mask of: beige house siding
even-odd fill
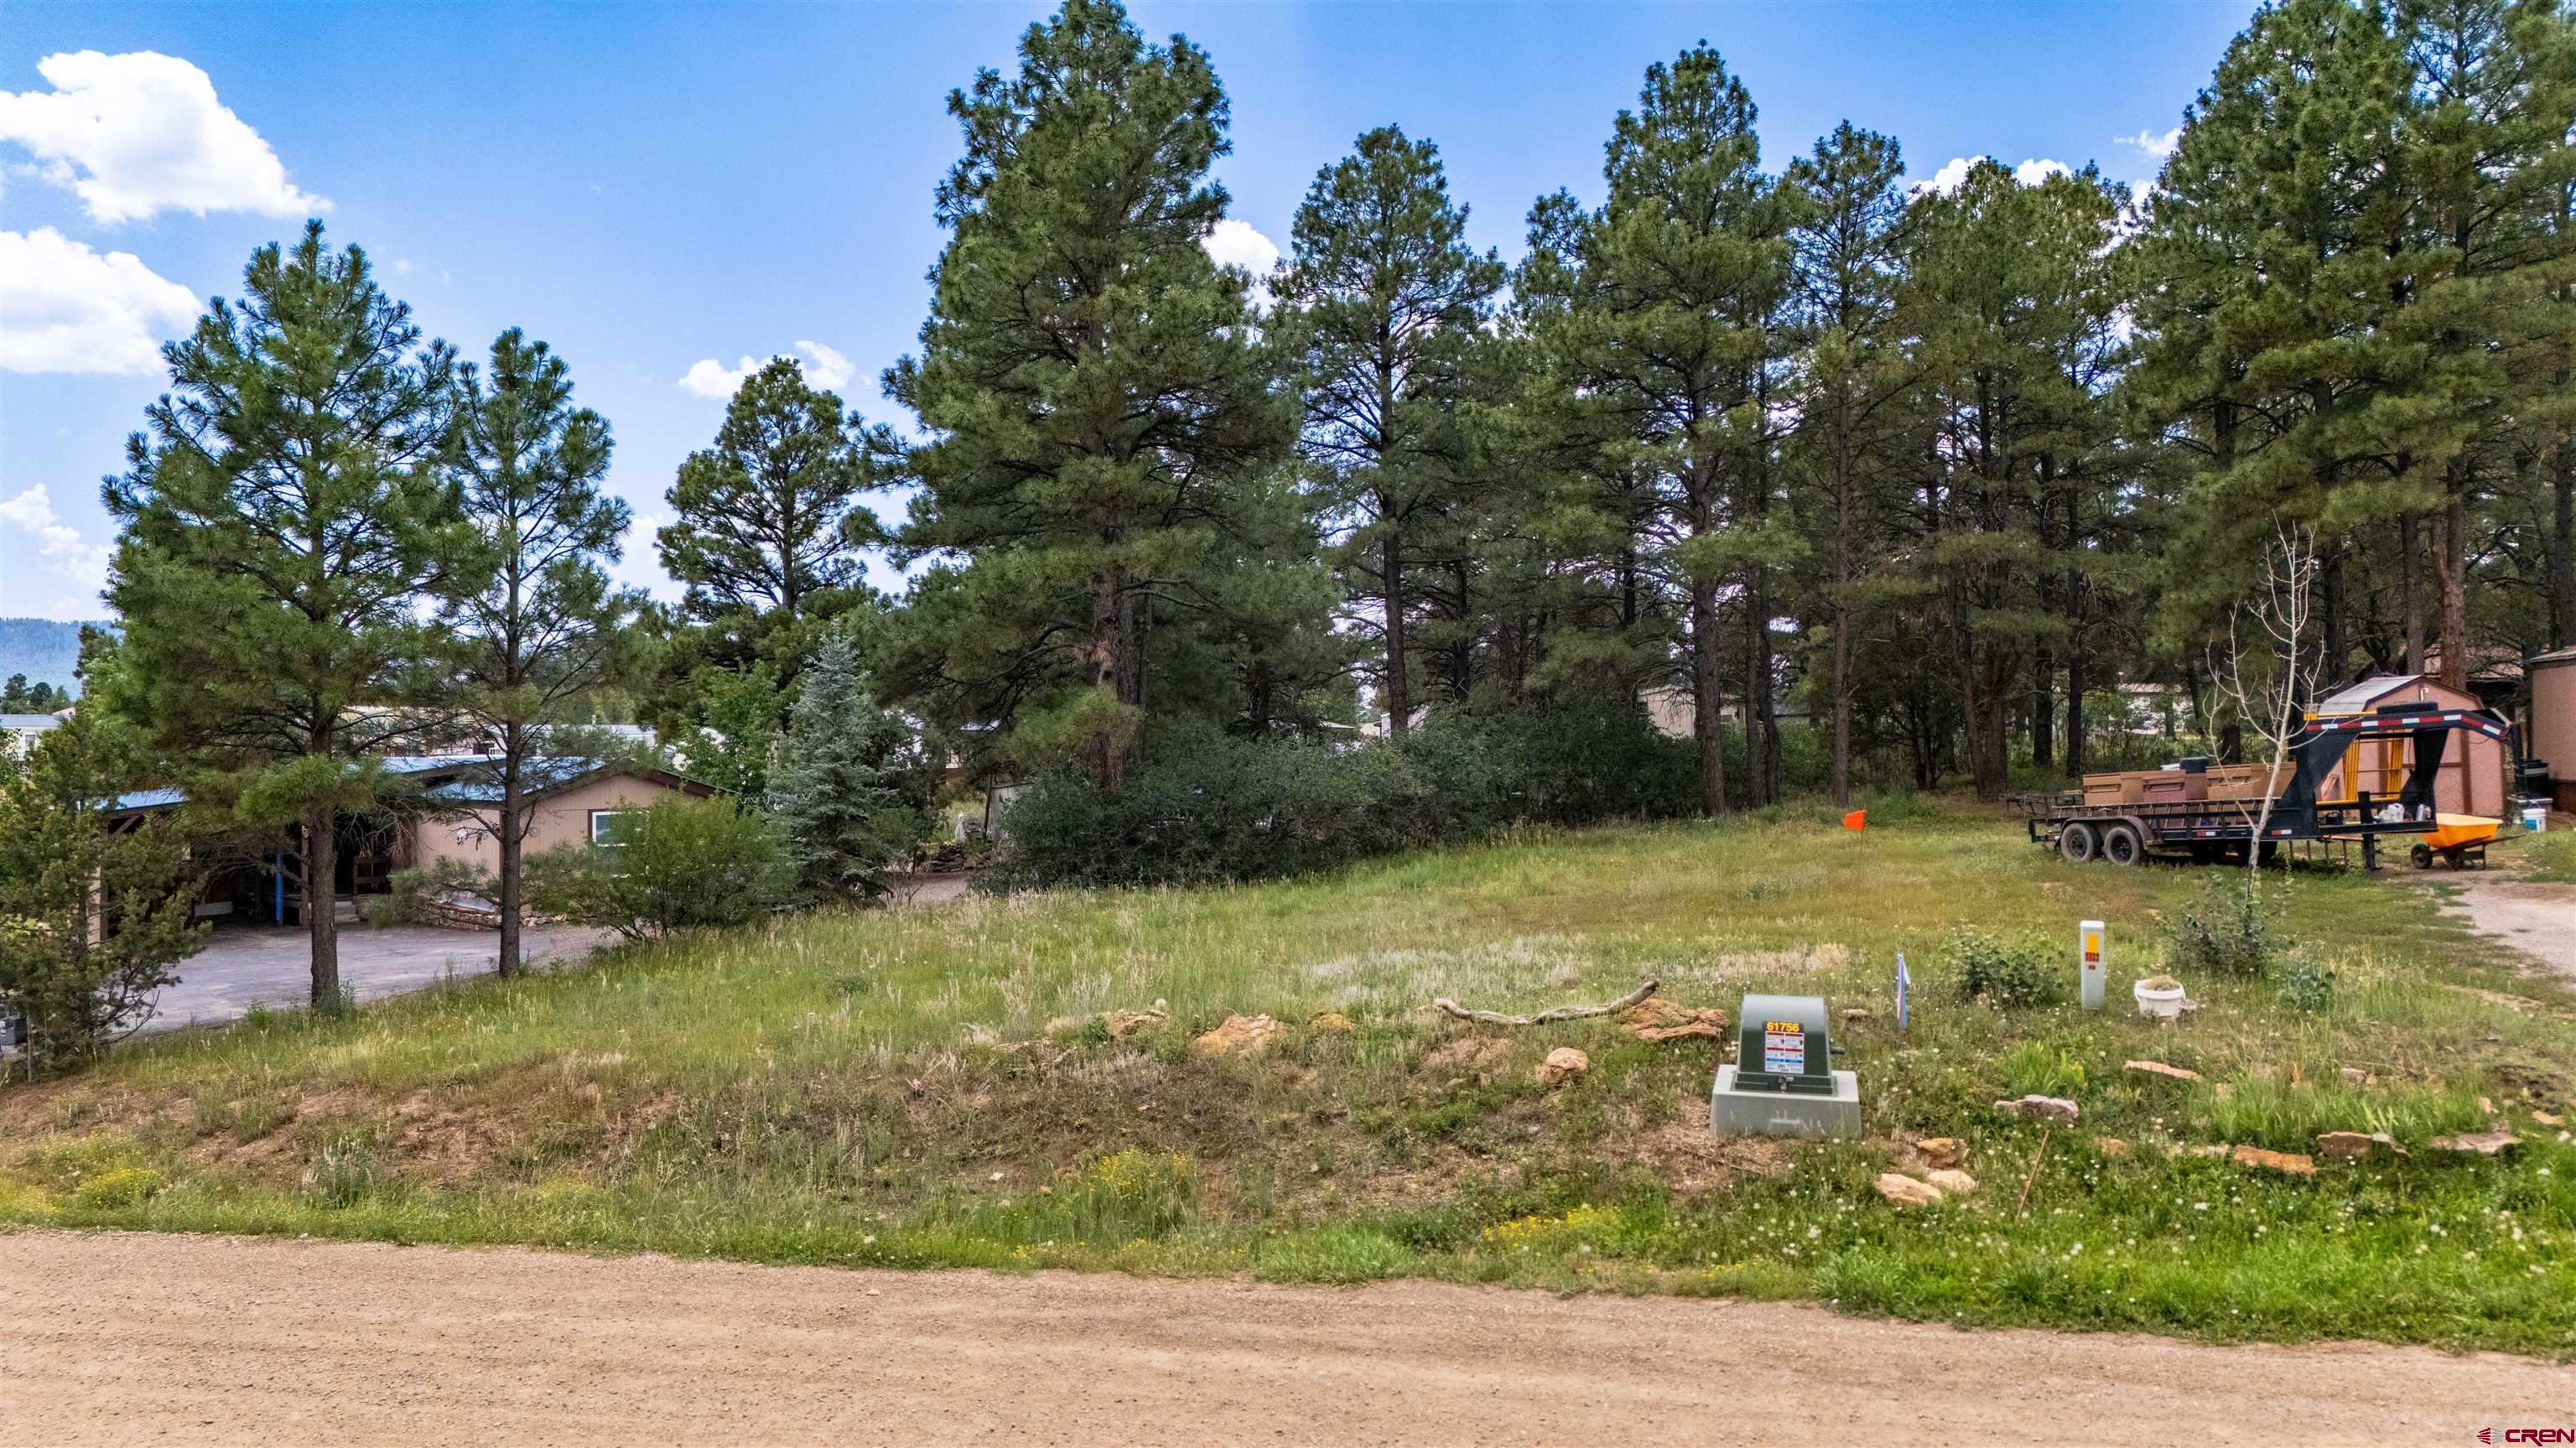
[[[2576,810],[2576,656],[2536,664],[2528,673],[2531,684],[2530,736],[2525,745],[2527,755],[2547,763],[2558,810]]]
[[[544,794],[532,802],[534,817],[525,847],[528,853],[590,841],[591,816],[598,811],[646,807],[684,792],[662,783],[620,774],[587,780],[556,792]],[[421,867],[452,859],[486,871],[498,869],[498,846],[483,822],[470,814],[425,819],[414,827],[412,863]]]

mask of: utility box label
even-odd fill
[[[1805,1028],[1801,1023],[1774,1020],[1765,1022],[1764,1068],[1766,1072],[1785,1075],[1803,1075],[1806,1070]]]
[[[2079,975],[2081,1005],[2087,1009],[2098,1010],[2103,1008],[2105,967],[2104,956],[2104,925],[2102,921],[2087,920],[2079,922]]]

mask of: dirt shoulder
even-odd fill
[[[2473,1442],[2478,1428],[2562,1424],[2576,1395],[2576,1368],[2494,1355],[2462,1357],[2371,1345],[2217,1347],[2135,1336],[1980,1332],[1852,1319],[1807,1306],[1544,1295],[1415,1283],[1336,1290],[1070,1274],[897,1273],[263,1239],[28,1231],[0,1236],[0,1417],[27,1441],[69,1445],[147,1440],[258,1444],[465,1441],[492,1443],[1549,1443],[2090,1442],[2099,1444]]]
[[[2569,982],[2576,982],[2576,885],[2520,881],[2507,877],[2464,873],[2457,876],[2443,875],[2439,883],[2455,887],[2459,894],[2445,906],[2465,912],[2473,929],[2498,939],[2527,954]]]

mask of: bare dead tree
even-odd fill
[[[2259,869],[2263,836],[2278,792],[2282,768],[2300,724],[2300,706],[2313,692],[2325,659],[2305,642],[2312,623],[2319,563],[2314,530],[2307,524],[2276,518],[2274,539],[2266,549],[2262,584],[2256,593],[2231,607],[2224,651],[2213,646],[2207,658],[2212,714],[2232,717],[2265,744],[2268,767],[2247,856],[2249,876]]]

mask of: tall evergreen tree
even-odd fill
[[[946,560],[920,579],[904,627],[902,688],[929,696],[946,723],[1001,726],[994,745],[1030,762],[1077,756],[1112,790],[1125,776],[1150,712],[1149,637],[1160,621],[1203,609],[1209,572],[1235,555],[1244,495],[1286,451],[1293,409],[1255,335],[1243,272],[1217,267],[1201,246],[1228,200],[1207,170],[1227,149],[1227,99],[1204,53],[1183,38],[1149,47],[1111,0],[1074,0],[1023,35],[1017,75],[986,71],[949,99],[966,149],[937,192],[937,216],[951,238],[934,272],[934,301],[918,354],[888,372],[887,388],[932,434],[902,465],[918,486],[900,552]]]
[[[129,441],[129,471],[105,482],[104,503],[123,526],[108,594],[125,621],[123,684],[135,697],[108,703],[149,724],[159,746],[182,757],[201,803],[227,803],[242,822],[295,827],[288,866],[310,937],[311,1001],[326,1009],[340,1000],[334,907],[338,816],[373,804],[385,782],[368,757],[415,722],[385,705],[404,702],[406,672],[427,650],[417,602],[472,554],[455,521],[452,495],[430,463],[447,431],[453,355],[443,342],[423,346],[407,307],[380,292],[361,249],[331,250],[317,221],[291,250],[272,244],[253,253],[239,304],[218,298],[190,335],[164,348],[174,392],[147,409],[148,430]]]
[[[699,630],[695,648],[683,650],[673,666],[684,670],[705,662],[736,670],[765,662],[781,684],[790,686],[831,620],[871,601],[858,548],[880,540],[874,517],[859,501],[872,480],[855,416],[846,416],[838,395],[807,383],[800,362],[783,356],[763,364],[737,389],[711,447],[688,455],[667,494],[675,519],[655,535],[663,566],[686,590],[681,616]]]
[[[467,364],[458,376],[454,431],[442,455],[475,538],[476,555],[443,608],[443,649],[462,691],[460,705],[488,739],[494,754],[476,810],[495,839],[498,854],[499,974],[518,973],[524,900],[523,848],[530,823],[528,792],[554,781],[553,766],[542,761],[546,725],[563,723],[570,708],[608,683],[622,625],[641,602],[632,591],[613,588],[601,564],[615,561],[630,513],[624,503],[600,492],[612,453],[609,424],[592,410],[574,407],[568,365],[514,327],[493,342],[488,376]]]
[[[770,814],[787,833],[807,889],[821,899],[870,901],[886,893],[889,871],[922,840],[930,820],[922,799],[926,768],[914,734],[903,721],[879,709],[861,681],[857,649],[847,629],[828,631],[795,705],[779,762],[768,783],[767,804]]]
[[[1799,416],[1797,458],[1823,570],[1818,590],[1829,652],[1825,683],[1831,734],[1828,790],[1836,806],[1847,806],[1850,798],[1854,647],[1859,591],[1877,548],[1877,509],[1901,443],[1902,404],[1914,377],[1914,362],[1904,353],[1896,305],[1906,204],[1901,153],[1895,140],[1845,123],[1790,169],[1789,181],[1804,192],[1809,206],[1794,231],[1802,359],[1793,394]]]
[[[1552,343],[1577,387],[1596,393],[1621,416],[1624,459],[1651,481],[1654,560],[1686,593],[1701,814],[1727,812],[1722,713],[1727,654],[1725,603],[1740,591],[1747,639],[1746,714],[1756,740],[1770,727],[1768,571],[1793,545],[1778,529],[1764,526],[1773,487],[1775,424],[1765,405],[1787,342],[1775,315],[1789,287],[1794,197],[1760,172],[1754,103],[1714,50],[1701,45],[1649,68],[1638,109],[1619,113],[1607,149],[1605,206],[1571,233],[1580,254],[1575,302],[1551,321]]]
[[[1293,221],[1292,260],[1276,286],[1281,310],[1273,321],[1300,359],[1306,410],[1305,449],[1333,480],[1335,512],[1347,528],[1344,551],[1353,599],[1376,604],[1382,633],[1381,693],[1391,735],[1403,735],[1420,694],[1409,674],[1407,626],[1416,601],[1406,588],[1406,572],[1421,565],[1429,536],[1459,491],[1466,444],[1456,418],[1466,387],[1466,360],[1506,276],[1494,253],[1478,254],[1463,241],[1468,209],[1451,202],[1436,146],[1383,126],[1359,137],[1352,155],[1319,171]]]

